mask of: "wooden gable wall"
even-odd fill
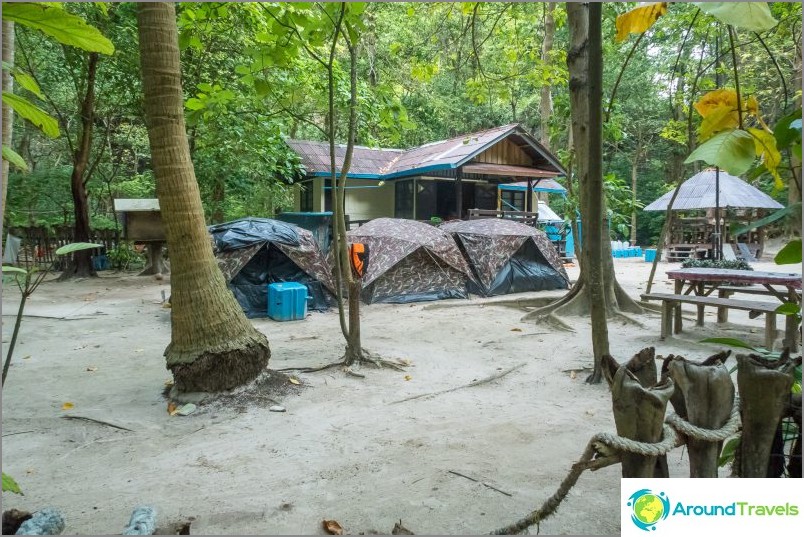
[[[533,161],[526,153],[507,138],[506,138],[478,155],[472,162],[498,164],[526,166],[533,166]]]

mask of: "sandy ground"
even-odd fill
[[[69,283],[46,282],[30,300],[2,400],[2,469],[16,478],[26,496],[3,493],[3,510],[14,507],[31,511],[54,505],[65,514],[68,534],[119,534],[136,504],[156,505],[160,524],[193,518],[192,534],[322,534],[321,519],[336,519],[349,533],[389,532],[397,520],[418,534],[482,534],[522,517],[552,494],[593,433],[615,431],[607,385],[587,386],[584,371],[574,375],[567,371],[591,365],[589,319],[568,318],[577,332],[568,333],[521,321],[523,310],[493,305],[494,300],[451,301],[459,306],[428,308],[426,304],[366,306],[362,311],[364,345],[388,359],[409,359],[408,372],[362,367],[365,379],[351,377],[336,369],[297,376],[302,385],[273,398],[288,409],[285,413],[269,412],[271,402],[202,406],[192,416],[168,416],[162,391],[170,377],[161,355],[170,338],[169,311],[161,306],[161,291],[169,292],[169,282],[126,274],[102,273],[102,278]],[[614,321],[609,326],[612,354],[622,362],[644,347],[656,346],[658,354],[674,353],[701,360],[718,349],[697,341],[711,335],[731,335],[762,344],[762,319],[749,320],[746,312],[732,312],[727,327],[714,327],[714,311],[708,311],[706,327],[697,328],[689,321],[681,335],[660,343],[658,313],[641,316],[644,329]],[[619,465],[583,475],[557,513],[541,525],[541,534],[619,534]],[[255,325],[268,336],[272,349],[271,369],[320,365],[339,359],[343,346],[335,313],[312,313],[305,321],[284,323],[255,319]],[[634,297],[644,290],[651,265],[633,257],[615,260],[618,279]],[[3,289],[3,343],[9,340],[20,294],[11,286]],[[494,382],[395,404],[399,399],[461,386],[520,364],[521,368]],[[669,456],[671,476],[686,477],[688,460],[680,448]],[[660,262],[655,291],[672,290],[663,273],[670,267]],[[799,266],[776,267],[771,261],[754,264],[755,270],[800,271]],[[87,421],[61,419],[67,415],[90,417],[124,427],[129,431]]]

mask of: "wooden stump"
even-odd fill
[[[666,359],[662,369],[673,379],[676,387],[671,402],[676,413],[693,425],[708,429],[719,429],[729,420],[734,403],[735,388],[728,370],[723,364],[730,354],[730,351],[712,356],[700,363],[687,360],[680,356],[670,356]],[[723,442],[709,442],[692,438],[687,438],[690,463],[690,478],[718,478],[718,461]]]
[[[613,410],[617,434],[622,437],[641,442],[655,443],[661,440],[667,403],[674,391],[673,381],[668,376],[657,383],[657,371],[655,363],[655,349],[651,347],[641,351],[621,367],[612,356],[603,356],[603,372],[611,388]],[[646,456],[635,453],[622,452],[622,477],[669,477],[665,456],[657,457]]]
[[[772,445],[779,424],[787,409],[793,382],[793,371],[801,362],[801,357],[791,360],[786,350],[779,360],[769,360],[757,355],[737,355],[738,367],[737,381],[741,402],[741,413],[743,430],[741,438],[739,476],[745,478],[763,478],[768,476]]]

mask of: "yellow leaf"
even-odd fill
[[[739,125],[739,117],[736,108],[723,104],[708,110],[699,128],[699,142],[703,142],[715,134],[725,130],[737,128]]]
[[[737,107],[737,96],[735,91],[730,89],[717,89],[709,92],[702,96],[694,105],[694,107],[702,117],[706,118],[711,113],[723,107],[728,107],[736,111]]]
[[[300,383],[300,381],[298,379],[291,377],[289,378],[289,382],[295,385],[299,385]]]
[[[622,42],[632,33],[642,33],[649,29],[655,22],[658,18],[666,13],[668,4],[667,2],[659,2],[657,3],[649,3],[641,5],[617,17],[616,22],[616,42]]]
[[[517,327],[511,329],[512,332],[522,332],[522,329]]]
[[[752,95],[745,101],[744,110],[749,115],[759,116],[759,106],[756,97]]]
[[[167,407],[167,412],[172,416],[176,414],[177,409],[177,405],[173,402],[169,402],[168,406]]]
[[[405,381],[409,381],[412,380],[412,376],[410,375],[405,375],[404,379]]]
[[[70,402],[66,402],[62,405],[61,409],[64,410],[70,410],[74,408],[74,404]]]
[[[773,134],[761,129],[753,128],[746,129],[754,137],[756,155],[760,158],[762,163],[775,180],[774,187],[778,190],[784,187],[784,183],[778,171],[778,167],[781,163],[782,157],[776,145],[776,140]]]

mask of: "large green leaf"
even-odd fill
[[[796,202],[765,217],[740,227],[734,229],[731,233],[735,236],[741,235],[757,228],[765,226],[790,214],[793,214],[801,211],[801,202]]]
[[[689,163],[700,160],[723,169],[729,174],[737,176],[744,174],[752,165],[756,156],[754,138],[747,132],[739,129],[735,129],[717,134],[705,142],[693,151],[684,162]]]
[[[711,343],[746,349],[754,351],[759,352],[756,348],[745,342],[741,340],[733,338],[719,338],[707,338],[700,341],[703,343]]]
[[[800,122],[802,115],[802,109],[800,108],[778,120],[774,128],[774,135],[777,141],[777,147],[782,148],[787,147],[796,142],[800,143],[801,137],[801,126]],[[798,128],[794,127],[793,124],[798,119]]]
[[[798,315],[801,311],[801,307],[797,304],[792,302],[788,302],[780,305],[776,310],[776,313],[787,315]]]
[[[723,22],[741,28],[752,31],[760,32],[769,30],[776,26],[778,22],[772,15],[766,2],[699,2],[694,3],[700,10],[713,16]]]
[[[78,251],[90,249],[99,248],[104,245],[93,243],[80,242],[78,243],[70,243],[59,248],[54,252],[58,255],[64,255]]]
[[[2,491],[9,491],[18,494],[23,495],[23,494],[19,486],[13,478],[3,472],[2,475]]]
[[[43,133],[51,138],[57,138],[60,134],[58,123],[54,118],[24,98],[9,92],[2,91],[2,101],[10,107],[22,117],[26,119],[42,130]]]
[[[21,268],[7,265],[3,265],[2,268],[2,272],[4,273],[27,274],[27,271]]]
[[[23,158],[9,147],[3,144],[2,149],[2,159],[7,161],[12,164],[19,169],[26,171],[28,170],[27,164]]]
[[[17,68],[7,62],[3,61],[2,64],[2,68],[10,73],[21,87],[35,94],[40,98],[44,98],[44,97],[39,86],[33,77]]]
[[[777,254],[774,259],[775,263],[780,265],[789,264],[801,264],[802,260],[802,239],[795,239],[785,245]]]
[[[39,30],[64,44],[80,48],[90,52],[97,52],[109,55],[114,53],[114,46],[110,40],[103,36],[99,30],[86,23],[82,18],[55,7],[39,3],[18,2],[3,2],[2,19],[12,21]]]

